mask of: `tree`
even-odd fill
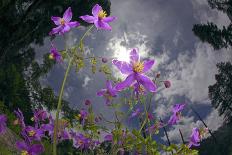
[[[201,41],[206,42],[207,42],[213,46],[213,48],[217,50],[223,48],[227,48],[231,46],[232,46],[232,27],[231,23],[229,26],[225,27],[224,25],[222,29],[219,29],[214,23],[210,22],[206,23],[208,24],[196,24],[194,25],[192,30],[194,33]],[[208,2],[210,6],[212,9],[216,9],[219,11],[221,11],[227,14],[227,15],[230,19],[232,22],[232,0],[208,0]]]
[[[218,71],[219,73],[215,75],[216,83],[213,85],[209,86],[209,97],[214,108],[215,107],[219,111],[219,115],[223,115],[224,117],[225,122],[231,122],[232,118],[232,76],[232,64],[229,62],[225,62],[227,63],[222,62],[217,64]]]

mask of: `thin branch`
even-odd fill
[[[182,140],[182,142],[184,145],[185,143],[183,136],[183,135],[180,129],[179,128],[179,132]]]

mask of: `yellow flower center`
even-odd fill
[[[28,132],[29,136],[31,137],[35,135],[36,134],[35,131],[32,130]]]
[[[54,59],[54,55],[52,53],[49,55],[49,59],[53,60]]]
[[[140,62],[135,62],[137,63],[134,63],[133,67],[133,71],[138,73],[142,72],[144,68],[144,64]]]
[[[108,91],[104,94],[104,97],[108,99],[108,100],[112,100],[113,97],[112,97]]]
[[[34,121],[34,117],[33,118],[32,116],[31,121]]]
[[[98,14],[98,17],[101,19],[105,18],[107,15],[106,11],[101,10]]]
[[[29,154],[26,150],[22,150],[24,151],[21,151],[21,155],[29,155]]]
[[[60,20],[61,25],[65,25],[65,21],[62,17]]]
[[[78,120],[81,118],[81,114],[79,114],[74,117]]]

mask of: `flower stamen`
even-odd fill
[[[32,130],[28,132],[29,136],[31,137],[35,135],[36,134],[35,131]]]
[[[107,15],[106,11],[101,10],[100,12],[99,10],[98,16],[101,20],[102,19],[106,17]]]
[[[29,154],[26,150],[22,150],[24,151],[21,151],[21,155],[29,155]]]
[[[138,73],[142,72],[144,68],[144,64],[140,62],[135,62],[137,63],[134,63],[133,67],[133,71]]]
[[[62,17],[60,20],[61,25],[65,25],[65,21]]]

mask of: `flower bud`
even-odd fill
[[[171,82],[168,80],[167,80],[163,82],[166,88],[170,88],[171,86]]]
[[[160,78],[160,74],[161,75],[159,71],[156,75],[156,78]]]
[[[107,58],[103,57],[102,60],[103,63],[107,63],[108,62]]]
[[[91,105],[91,101],[88,99],[85,100],[85,105],[88,105],[86,106]]]

